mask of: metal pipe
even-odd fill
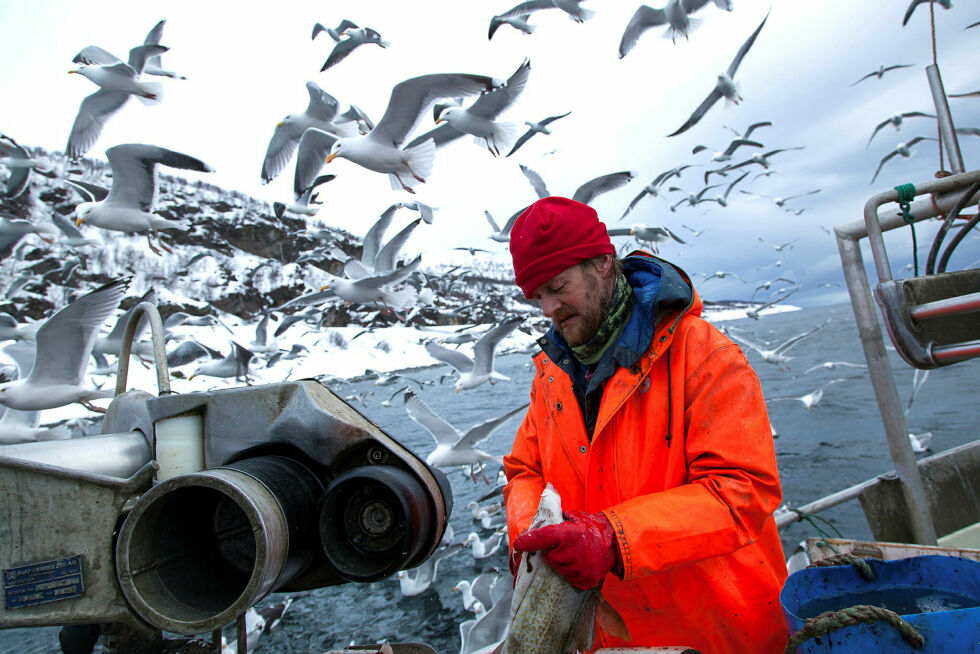
[[[0,455],[99,475],[128,479],[152,459],[150,444],[141,432],[129,432],[53,441],[43,441],[0,446]]]
[[[163,323],[156,306],[148,302],[140,302],[134,309],[126,325],[121,344],[117,368],[117,380],[115,394],[120,395],[126,391],[129,362],[133,338],[140,318],[144,312],[149,320],[151,331],[158,385],[158,394],[162,395],[170,393],[168,366],[166,360]]]
[[[946,363],[950,363],[968,359],[980,356],[980,340],[975,340],[955,344],[934,346],[931,351],[933,358],[940,362]]]
[[[954,174],[964,173],[965,168],[952,119],[938,66],[930,63],[925,70],[936,110],[940,133],[946,148],[951,169]]]
[[[878,477],[842,490],[800,507],[797,512],[791,509],[783,509],[777,510],[776,521],[777,528],[782,528],[803,520],[801,514],[816,514],[860,496],[866,489],[878,483]]]
[[[938,216],[937,207],[944,214],[949,212],[959,199],[959,195],[949,195],[980,180],[980,170],[972,170],[969,172],[926,182],[915,187],[916,195],[932,195],[932,198],[923,198],[912,203],[909,209],[917,223]],[[875,209],[890,202],[898,202],[898,191],[893,189],[874,196],[865,204],[865,219],[834,226],[834,231],[850,238],[859,239],[870,236],[867,226],[868,207],[873,204]],[[895,208],[897,212],[878,217],[878,222],[884,232],[906,225],[905,221]],[[970,200],[970,205],[980,200],[980,192]]]
[[[842,265],[859,334],[893,462],[902,486],[909,512],[910,525],[916,542],[920,544],[936,545],[937,539],[924,487],[909,440],[904,415],[885,347],[878,318],[865,271],[859,243],[855,240],[843,236],[838,231],[837,239]]]
[[[920,304],[910,308],[910,316],[915,320],[926,320],[939,317],[958,315],[980,310],[980,292]]]

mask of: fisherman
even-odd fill
[[[598,630],[595,647],[684,645],[710,654],[783,653],[788,637],[777,596],[788,573],[773,514],[782,499],[770,425],[759,381],[739,347],[699,316],[703,305],[688,276],[676,266],[640,250],[619,261],[605,227],[592,207],[566,198],[545,197],[526,209],[512,227],[510,246],[517,284],[527,298],[537,300],[554,325],[539,342],[530,406],[504,461],[512,572],[517,570],[522,552],[546,550],[545,560],[579,589],[598,588],[625,621],[632,640],[624,641]],[[552,483],[562,499],[566,522],[527,531],[545,484]]]

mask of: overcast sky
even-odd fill
[[[735,1],[731,14],[710,3],[696,15],[704,22],[686,39],[672,43],[661,26],[647,31],[627,58],[618,59],[618,43],[638,2],[587,0],[596,16],[578,25],[557,8],[532,14],[533,36],[502,26],[491,42],[487,38],[490,17],[510,8],[510,3],[402,1],[237,3],[172,0],[164,4],[90,1],[0,2],[0,90],[0,130],[24,144],[63,150],[79,104],[96,87],[82,76],[66,75],[78,50],[96,44],[124,59],[160,18],[166,18],[163,65],[188,77],[185,81],[164,79],[164,102],[148,108],[133,100],[110,120],[89,157],[103,157],[106,148],[125,142],[153,143],[203,159],[217,171],[201,178],[270,201],[291,201],[293,165],[266,187],[260,184],[261,163],[275,124],[287,114],[304,111],[308,98],[304,84],[311,79],[346,106],[354,102],[376,120],[383,114],[393,84],[427,73],[465,72],[507,78],[526,57],[531,61],[530,79],[523,95],[500,119],[520,123],[570,111],[572,115],[554,123],[552,136],[535,135],[515,156],[495,158],[467,136],[439,150],[430,180],[418,187],[416,198],[438,208],[434,226],[421,225],[404,250],[425,253],[423,265],[464,257],[452,247],[471,246],[494,250],[498,261],[509,261],[505,246],[490,240],[484,209],[500,222],[536,197],[518,167],[520,162],[541,173],[553,194],[570,196],[578,185],[598,175],[627,169],[638,173],[632,183],[592,203],[611,229],[637,223],[666,226],[688,242],[663,244],[661,254],[687,270],[706,299],[749,298],[755,285],[780,275],[801,283],[797,304],[846,302],[845,289],[821,285],[842,281],[835,241],[823,228],[858,219],[868,196],[901,183],[928,181],[939,166],[935,143],[921,142],[913,158],[888,161],[873,187],[869,183],[880,159],[903,140],[936,134],[934,120],[908,119],[897,134],[889,125],[865,148],[874,127],[893,113],[934,110],[923,70],[932,57],[928,3],[920,5],[905,28],[900,25],[909,0]],[[822,188],[821,193],[790,201],[788,207],[807,210],[800,215],[784,212],[767,199],[734,192],[726,209],[713,203],[668,210],[683,194],[668,194],[668,200],[645,198],[625,220],[617,222],[633,197],[661,171],[684,164],[697,164],[669,183],[697,193],[711,151],[724,149],[736,130],[766,119],[774,124],[753,134],[768,149],[802,147],[773,157],[775,175],[754,180],[757,164],[740,188],[777,198]],[[390,189],[388,178],[338,158],[323,169],[338,178],[320,189],[323,208],[315,220],[363,235],[387,205],[413,197]],[[939,63],[948,93],[980,91],[976,51],[980,28],[963,29],[980,19],[980,5],[960,0],[951,11],[935,7]],[[736,74],[744,101],[736,107],[717,103],[697,125],[678,137],[668,138],[703,100],[746,39],[771,9],[770,18]],[[362,46],[334,68],[318,72],[334,44],[325,34],[309,39],[315,21],[334,27],[344,18],[377,30],[392,47]],[[980,127],[980,98],[951,99],[956,126]],[[909,235],[904,230],[888,237],[890,259],[896,268],[911,260]],[[980,259],[980,240],[972,238],[960,247],[950,269]],[[980,155],[980,137],[963,136],[960,145],[969,170]],[[882,65],[914,64],[856,84],[852,82]],[[749,282],[700,278],[715,271],[733,271]],[[918,231],[923,257],[934,228]],[[710,151],[691,155],[696,144],[708,145]],[[411,218],[405,211],[391,233]],[[795,240],[780,253],[772,246]],[[428,114],[419,129],[433,127]],[[706,232],[696,237],[682,225]]]

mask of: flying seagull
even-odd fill
[[[763,147],[762,143],[743,138],[737,138],[730,143],[724,151],[716,152],[711,156],[711,161],[719,162],[730,161],[735,151],[740,147],[746,146],[751,147]],[[708,147],[703,145],[696,145],[692,150],[692,154],[697,154],[700,152],[708,149]]]
[[[307,129],[314,128],[339,136],[351,136],[354,132],[343,120],[335,122],[338,117],[339,104],[337,100],[311,80],[305,84],[309,95],[309,104],[302,113],[286,115],[276,126],[265,155],[261,173],[262,182],[267,183],[276,177],[287,165]],[[311,180],[318,173],[313,173]]]
[[[327,164],[337,157],[345,158],[372,171],[388,174],[393,190],[402,189],[413,193],[414,180],[422,183],[430,173],[435,153],[435,143],[431,139],[412,148],[401,149],[402,144],[430,105],[437,99],[474,95],[489,92],[504,82],[485,76],[465,74],[430,74],[408,79],[394,86],[384,115],[368,134],[337,139],[326,159]]]
[[[66,148],[66,154],[71,159],[77,159],[90,150],[98,139],[106,122],[126,104],[132,94],[142,102],[149,105],[160,102],[164,90],[159,82],[140,82],[139,78],[149,57],[165,52],[167,48],[156,45],[144,45],[131,48],[129,56],[129,63],[123,62],[110,53],[97,46],[87,46],[72,60],[80,66],[68,72],[82,75],[100,87],[98,91],[86,97],[81,104],[71,130]]]
[[[917,136],[905,143],[899,143],[893,151],[885,155],[881,160],[874,174],[870,183],[873,184],[885,163],[897,155],[901,155],[904,158],[910,158],[914,152],[911,147],[920,142],[926,140],[937,141],[936,137],[927,137]]]
[[[349,28],[358,28],[359,26],[351,21],[344,18],[336,28],[328,28],[318,22],[314,25],[311,39],[315,40],[320,32],[326,32],[335,42],[339,42],[341,39],[341,35]]]
[[[84,202],[76,206],[76,227],[84,221],[104,229],[126,232],[147,232],[147,241],[151,250],[160,254],[150,239],[150,235],[161,229],[185,228],[184,223],[166,219],[151,212],[155,204],[157,195],[156,170],[157,164],[179,169],[213,172],[212,168],[205,163],[193,157],[157,146],[142,144],[124,144],[114,146],[105,151],[112,173],[112,185],[108,196],[100,202]],[[160,246],[170,251],[161,241]]]
[[[381,39],[381,35],[373,29],[364,27],[348,27],[340,34],[341,38],[336,44],[320,70],[322,72],[335,65],[344,59],[355,49],[362,45],[372,43],[384,48],[390,47],[390,43]]]
[[[700,121],[705,114],[717,101],[723,97],[737,105],[741,100],[738,90],[733,78],[744,57],[752,46],[768,18],[768,11],[766,16],[760,24],[740,48],[725,73],[719,74],[715,87],[680,128],[667,136],[675,136],[684,132]]]
[[[545,134],[551,134],[551,130],[547,128],[549,124],[570,114],[572,112],[567,112],[563,114],[548,117],[538,122],[530,121],[525,121],[529,128],[515,143],[510,151],[506,156],[508,157],[513,154],[525,143],[533,136],[538,133]]]
[[[467,108],[451,105],[440,108],[435,121],[439,126],[412,140],[406,147],[410,149],[423,143],[431,137],[437,147],[441,146],[467,134],[472,135],[478,143],[484,144],[494,156],[500,155],[500,147],[505,147],[515,140],[517,128],[516,124],[495,122],[497,117],[514,103],[523,91],[527,83],[530,71],[530,62],[526,59],[503,85],[479,96],[475,102]]]
[[[8,168],[10,173],[5,183],[5,187],[0,192],[5,197],[12,198],[21,195],[29,186],[33,171],[48,177],[53,177],[54,173],[51,168],[50,164],[39,159],[31,157],[27,150],[8,137],[0,136],[0,164]]]
[[[569,18],[577,23],[581,23],[595,15],[595,12],[581,7],[582,0],[529,0],[518,5],[497,16],[500,19],[518,16],[524,16],[536,11],[554,8],[558,8],[568,14]]]
[[[597,196],[625,185],[636,176],[632,171],[621,171],[596,177],[579,186],[573,194],[572,199],[588,205]],[[551,196],[543,179],[537,172],[521,164],[520,168],[540,199]]]
[[[872,77],[876,77],[880,80],[886,72],[897,69],[911,67],[911,64],[903,64],[901,65],[894,65],[888,66],[880,65],[878,69],[867,74],[851,84],[850,86],[856,85],[864,80]]]
[[[498,29],[503,24],[507,24],[526,34],[531,34],[538,28],[527,23],[530,14],[526,14],[518,16],[494,16],[491,18],[488,35],[488,40],[491,40]]]
[[[785,354],[792,346],[815,333],[824,327],[826,322],[805,332],[796,335],[785,340],[781,343],[771,348],[751,341],[733,331],[729,331],[729,336],[734,339],[756,351],[762,358],[766,362],[774,364],[783,364],[793,359]]]
[[[463,433],[437,414],[417,395],[409,389],[404,396],[405,408],[411,418],[431,433],[436,441],[436,448],[425,457],[428,465],[442,467],[469,466],[471,478],[475,479],[474,471],[482,468],[483,463],[488,462],[500,463],[500,457],[492,455],[476,448],[477,444],[489,437],[494,431],[512,417],[526,409],[527,404],[519,406],[498,417],[479,423]]]
[[[485,210],[485,216],[494,231],[490,238],[498,242],[507,243],[510,241],[510,232],[516,220],[526,208],[526,206],[513,214],[506,223],[503,228],[500,228],[489,212]]]
[[[36,335],[37,348],[33,368],[26,378],[0,384],[0,405],[23,411],[34,411],[54,408],[77,402],[93,410],[90,400],[111,397],[114,392],[87,388],[82,384],[98,330],[113,313],[125,293],[128,280],[117,280],[106,284],[77,299],[55,313],[41,325]]]
[[[454,386],[457,392],[474,388],[488,381],[492,383],[498,380],[508,380],[510,379],[494,370],[494,353],[498,344],[522,322],[521,318],[515,317],[504,321],[489,329],[474,345],[474,359],[469,357],[461,352],[444,347],[432,342],[426,343],[425,348],[432,357],[453,367],[460,375]]]
[[[935,115],[925,113],[916,111],[908,112],[896,114],[879,123],[874,130],[866,145],[866,150],[873,139],[881,129],[890,124],[894,126],[896,133],[906,118],[917,117],[925,117],[935,119]]]
[[[161,76],[176,79],[185,80],[186,77],[165,69],[162,66],[160,54],[153,54],[146,59],[143,69],[143,73],[148,75]],[[147,35],[144,41],[144,45],[151,46],[159,46],[161,41],[164,27],[166,23],[165,19],[159,21],[150,31]]]
[[[659,10],[645,5],[640,5],[634,13],[623,34],[619,47],[619,57],[623,58],[632,50],[641,35],[653,26],[668,25],[668,29],[664,36],[670,38],[674,44],[680,35],[687,39],[692,31],[701,23],[701,19],[689,15],[707,4],[709,0],[668,0],[665,6]],[[732,10],[730,0],[714,0],[716,5],[723,9]]]

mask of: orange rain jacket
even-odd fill
[[[635,305],[622,337],[604,354],[617,364],[605,383],[591,442],[567,370],[573,354],[553,330],[539,341],[545,351],[536,355],[529,410],[504,461],[508,483],[504,490],[511,542],[529,526],[546,482],[552,483],[561,496],[563,509],[605,514],[614,527],[623,566],[623,578],[608,574],[601,593],[625,620],[633,640],[628,643],[597,630],[596,647],[685,645],[707,654],[783,653],[788,637],[777,596],[788,573],[773,514],[782,499],[770,425],[758,378],[740,348],[699,316],[702,304],[684,272],[643,252],[626,258],[623,267],[634,290]],[[638,346],[634,362],[629,362],[630,340]]]

